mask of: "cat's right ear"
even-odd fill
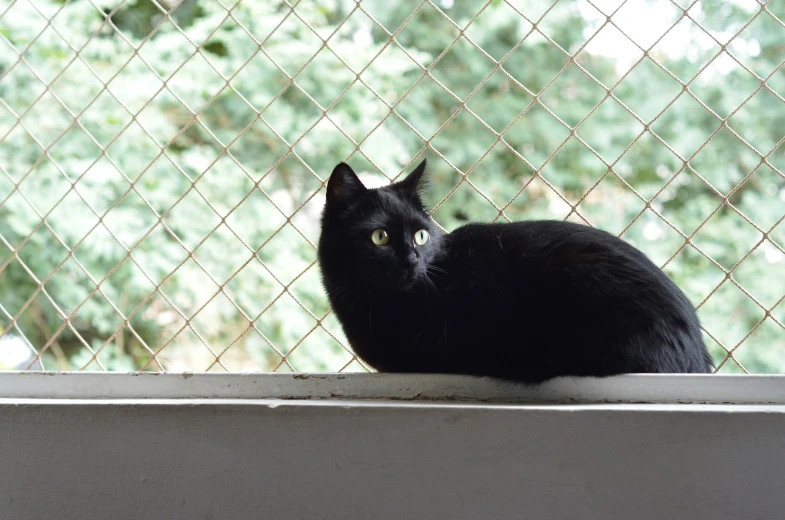
[[[340,163],[334,169],[329,179],[327,186],[327,200],[328,204],[344,203],[362,194],[367,190],[350,166],[345,163]]]

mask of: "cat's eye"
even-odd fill
[[[425,245],[429,240],[430,237],[428,231],[423,229],[416,232],[414,236],[414,240],[416,245],[421,246]]]
[[[382,246],[386,245],[389,241],[389,237],[387,233],[384,229],[378,228],[371,233],[371,238],[374,244],[378,246]]]

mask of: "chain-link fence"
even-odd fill
[[[430,196],[436,222],[448,230],[468,220],[569,219],[614,231],[644,251],[682,287],[697,306],[720,371],[785,372],[785,210],[785,73],[783,63],[785,6],[773,2],[600,0],[514,1],[430,0],[411,2],[329,0],[290,2],[1,0],[0,17],[0,369],[363,371],[325,302],[315,258],[324,181],[336,162],[348,159],[366,182],[380,184],[396,178],[425,153],[435,181]]]

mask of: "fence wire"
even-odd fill
[[[606,194],[598,204],[596,194],[610,184],[637,208],[613,229],[627,239],[642,221],[645,236],[657,222],[648,253],[666,233],[679,244],[657,258],[661,266],[678,276],[686,255],[715,274],[707,291],[690,293],[703,319],[706,307],[732,289],[755,308],[743,334],[713,330],[713,320],[702,319],[720,370],[746,371],[743,346],[763,328],[770,338],[783,338],[784,249],[785,175],[776,159],[785,136],[764,145],[735,129],[734,118],[762,92],[778,107],[785,104],[777,83],[784,61],[765,71],[747,64],[734,45],[764,20],[768,31],[785,42],[785,25],[766,2],[731,3],[746,14],[740,22],[717,31],[698,2],[547,2],[488,1],[456,6],[453,1],[409,2],[392,18],[379,12],[379,2],[284,2],[264,8],[229,2],[127,2],[14,0],[0,4],[0,180],[0,248],[0,348],[22,347],[25,354],[5,368],[129,370],[362,370],[319,291],[315,251],[324,184],[332,166],[342,160],[356,161],[390,181],[411,168],[421,153],[436,158],[437,194],[432,214],[443,228],[453,228],[458,210],[443,211],[452,200],[472,201],[486,219],[511,221],[522,216],[521,200],[546,200],[555,216],[597,226],[617,217]],[[698,166],[720,135],[731,136],[754,154],[755,164],[730,181]],[[658,49],[670,36],[687,28],[715,51],[688,73],[670,70]],[[729,262],[715,259],[724,252],[699,243],[704,230],[718,226],[718,217],[741,219],[757,237]],[[723,64],[745,74],[754,86],[738,91],[744,95],[724,111],[701,95],[707,71]],[[698,104],[714,129],[690,147],[665,135],[663,121],[685,103]],[[663,147],[676,161],[653,188],[635,185],[626,162],[643,147]],[[675,87],[664,103],[631,107],[622,91],[635,73],[663,77]],[[687,226],[662,201],[686,183],[696,183],[714,204]],[[509,63],[527,51],[546,48],[557,70],[541,84],[524,81]],[[532,114],[549,118],[558,137],[550,148],[526,149],[513,135]],[[635,131],[610,154],[596,136],[614,129],[592,127],[593,118],[611,106]],[[479,151],[467,157],[445,152],[439,137],[463,122],[482,131]],[[603,76],[592,61],[599,41],[611,33],[630,50],[627,64]],[[551,170],[568,153],[602,172],[579,189]],[[666,27],[643,41],[625,22],[633,10],[670,12]],[[502,100],[474,102],[493,86],[515,91],[525,102],[490,121],[487,109]],[[493,18],[517,24],[506,47],[484,48],[481,22]],[[442,121],[417,122],[408,103],[425,103],[419,95],[426,83],[433,98],[448,108]],[[755,204],[773,208],[773,214],[761,219],[737,202],[747,186],[758,183],[763,169],[771,173]],[[765,256],[766,296],[762,297],[737,275],[743,263]],[[566,45],[564,36],[552,34],[550,21],[566,15],[593,19]],[[507,173],[482,169],[490,158],[503,157],[508,169],[527,172],[501,190],[494,181]],[[447,72],[439,64],[457,53],[483,62],[480,72],[452,74],[462,66],[453,60]],[[379,155],[388,127],[408,136],[404,149]],[[311,72],[330,59],[334,92],[324,96],[325,84],[315,85]],[[254,80],[267,89],[261,95],[242,74],[263,59],[268,75]],[[595,93],[587,111],[567,114],[562,106],[586,92]],[[326,128],[343,143],[340,154],[311,140]],[[785,357],[785,344],[767,339],[759,357]],[[452,35],[448,43],[432,50],[417,40],[439,32]],[[357,96],[362,88],[357,124],[348,124],[343,106]],[[182,140],[208,144],[213,153],[191,158]],[[275,149],[275,157],[262,166],[248,153],[253,147]],[[397,74],[411,79],[385,90],[373,78]],[[150,23],[147,29],[131,31],[133,13]],[[84,94],[60,86],[76,74]],[[243,40],[230,47],[219,38],[229,31]],[[62,146],[77,132],[83,149]],[[167,127],[149,114],[160,105]],[[340,17],[325,24],[320,8]],[[242,56],[231,68],[218,58]],[[371,105],[380,117],[361,119]],[[27,97],[18,98],[19,85],[28,85]],[[285,111],[295,100],[305,109]],[[220,196],[221,190],[234,190],[238,196]],[[146,142],[138,151],[127,142]],[[199,74],[186,74],[197,63]],[[772,371],[785,369],[777,360]]]

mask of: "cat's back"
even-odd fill
[[[539,374],[529,374],[525,377],[539,378],[552,369],[552,373],[588,374],[638,372],[708,372],[712,362],[703,342],[695,309],[684,294],[667,275],[641,252],[621,238],[591,227],[562,221],[529,221],[497,224],[470,224],[457,229],[446,237],[446,254],[443,268],[457,297],[455,307],[465,319],[478,316],[483,319],[484,330],[494,330],[496,344],[520,342],[522,320],[537,326],[527,329],[527,340],[536,345],[550,344],[550,349],[533,351],[542,355],[535,364],[540,367],[553,366]],[[515,366],[526,363],[513,355],[504,365]],[[550,352],[562,352],[561,362],[548,357]],[[471,307],[471,314],[461,309],[467,306]]]
[[[578,252],[635,254],[633,248],[620,239],[604,231],[587,226],[564,221],[548,220],[522,221],[504,223],[468,224],[458,228],[446,236],[445,245],[450,254],[460,254],[467,250],[476,251],[490,255],[502,255],[519,254],[525,257],[540,257],[557,252],[561,248],[568,247],[574,254]]]
[[[559,296],[563,299],[566,293],[587,298],[593,301],[623,297],[636,305],[651,304],[692,308],[686,298],[665,273],[640,251],[622,239],[604,231],[588,226],[568,222],[543,220],[487,224],[470,224],[457,229],[446,236],[444,261],[457,273],[465,272],[495,279],[503,279],[504,284],[521,285],[530,290],[539,287],[551,298]]]

